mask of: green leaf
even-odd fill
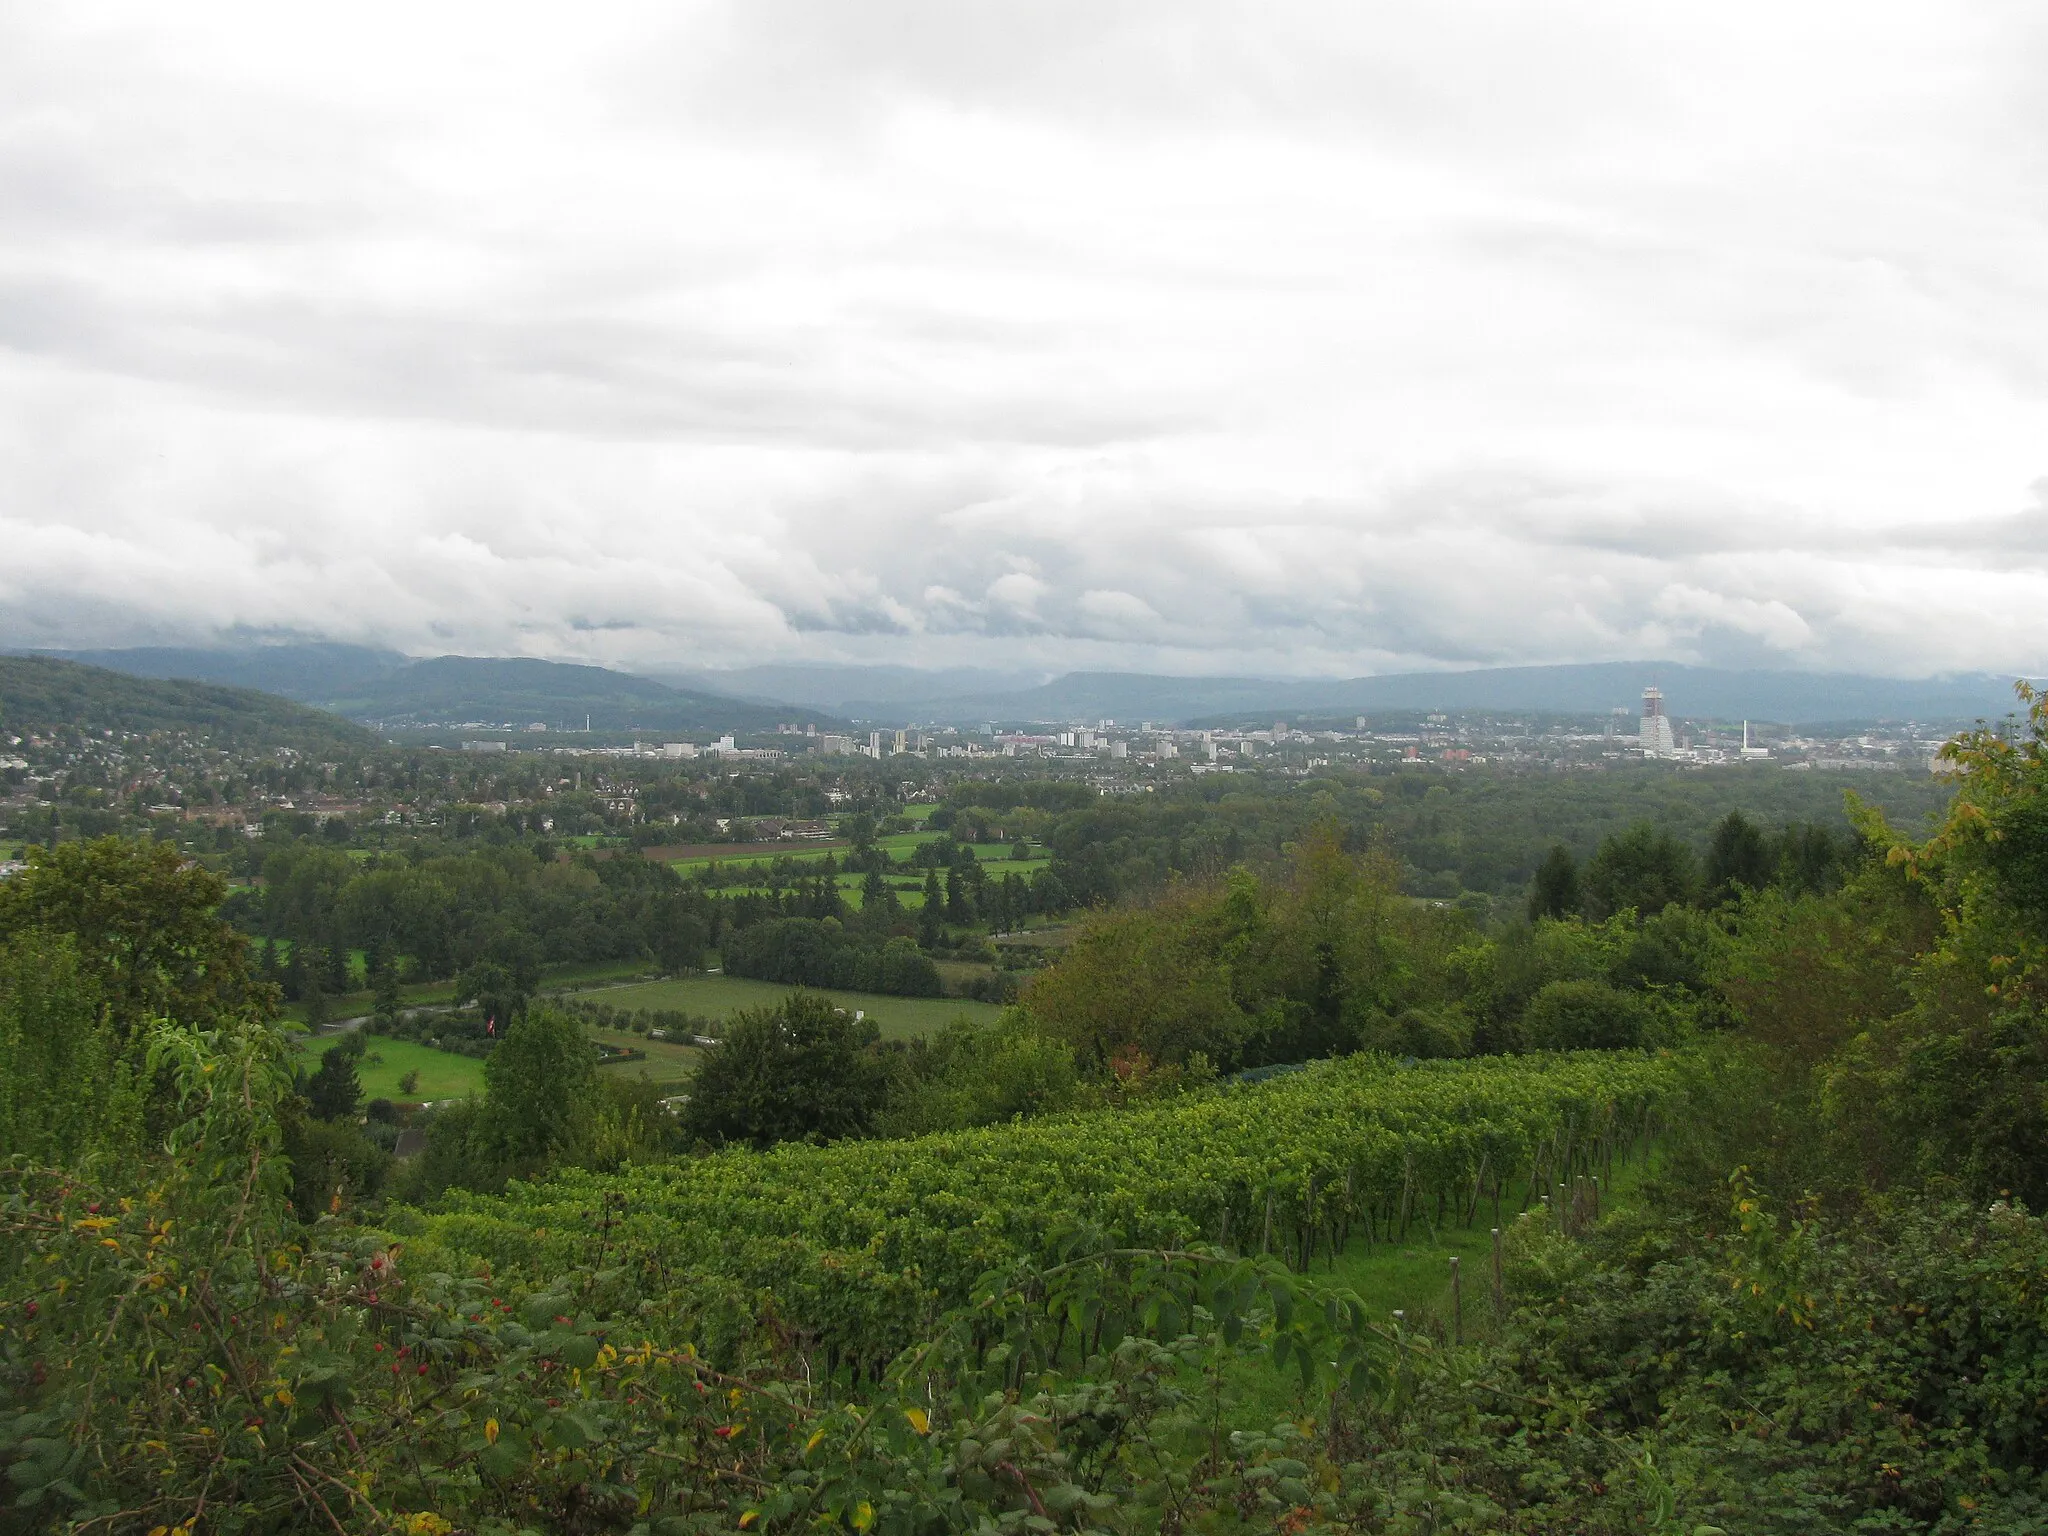
[[[501,1435],[500,1440],[478,1452],[477,1461],[480,1468],[490,1476],[501,1479],[508,1479],[518,1474],[528,1461],[528,1453],[525,1446],[511,1436]]]
[[[1272,1301],[1276,1326],[1285,1329],[1291,1325],[1295,1298],[1292,1289],[1283,1283],[1276,1280],[1269,1283],[1268,1290]]]
[[[579,1450],[585,1448],[592,1438],[583,1423],[572,1413],[560,1413],[543,1421],[540,1430],[541,1440],[552,1449],[567,1450]]]
[[[521,1316],[527,1327],[538,1332],[549,1330],[557,1316],[567,1315],[571,1309],[570,1299],[565,1296],[545,1293],[529,1297],[521,1307]]]

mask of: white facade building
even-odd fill
[[[1642,698],[1642,714],[1639,727],[1639,737],[1642,754],[1647,758],[1666,759],[1674,757],[1677,749],[1675,738],[1669,718],[1665,715],[1661,690],[1654,685],[1644,690]]]

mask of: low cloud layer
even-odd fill
[[[2048,23],[2026,6],[1733,6],[1681,17],[1616,5],[996,4],[991,0],[749,0],[745,4],[558,9],[357,7],[318,21],[286,7],[43,6],[0,17],[0,644],[88,646],[266,632],[675,667],[803,658],[1020,666],[1326,672],[1637,656],[1899,672],[2048,669],[2048,98]]]

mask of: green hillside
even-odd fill
[[[182,732],[205,735],[217,745],[288,746],[311,752],[357,751],[373,745],[374,738],[360,727],[325,712],[252,690],[181,680],[146,679],[94,666],[37,655],[0,656],[0,723],[18,735],[45,732],[61,727],[143,733]]]

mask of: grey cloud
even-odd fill
[[[927,103],[966,113],[998,112],[1129,135],[1256,130],[1373,134],[1412,152],[1526,154],[1591,142],[1619,117],[1655,108],[1683,67],[1647,37],[1633,44],[1594,17],[1496,7],[1414,5],[1348,8],[1301,0],[1146,0],[1111,6],[1056,0],[1021,8],[1001,0],[894,0],[848,8],[828,0],[728,0],[691,12],[662,46],[637,50],[617,70],[634,111],[696,127],[736,124],[775,137],[880,133],[906,104]]]
[[[2019,511],[2002,515],[1896,525],[1871,532],[1867,541],[1882,548],[1914,551],[1975,566],[1988,560],[2040,569],[2048,562],[2048,475],[2032,483],[2032,504]]]
[[[808,445],[869,450],[998,441],[1084,447],[1166,434],[1192,425],[1189,416],[1142,400],[1069,400],[1032,385],[976,392],[917,388],[883,363],[841,369],[821,336],[742,334],[709,324],[642,325],[603,317],[534,315],[516,321],[412,311],[326,309],[304,301],[226,304],[180,310],[146,309],[56,277],[0,282],[0,345],[92,368],[200,388],[259,406],[623,437],[758,441],[803,439]]]
[[[774,0],[594,11],[573,27],[508,11],[489,26],[375,2],[318,26],[278,8],[11,12],[0,32],[0,638],[80,644],[283,627],[427,649],[501,649],[636,662],[788,656],[1302,670],[1660,654],[1890,667],[2023,666],[2048,653],[2048,493],[2013,511],[2048,443],[2048,214],[2029,166],[2048,126],[2027,74],[2048,34],[2032,17],[1859,7],[1616,14],[1597,7],[1152,0],[1131,4]]]

